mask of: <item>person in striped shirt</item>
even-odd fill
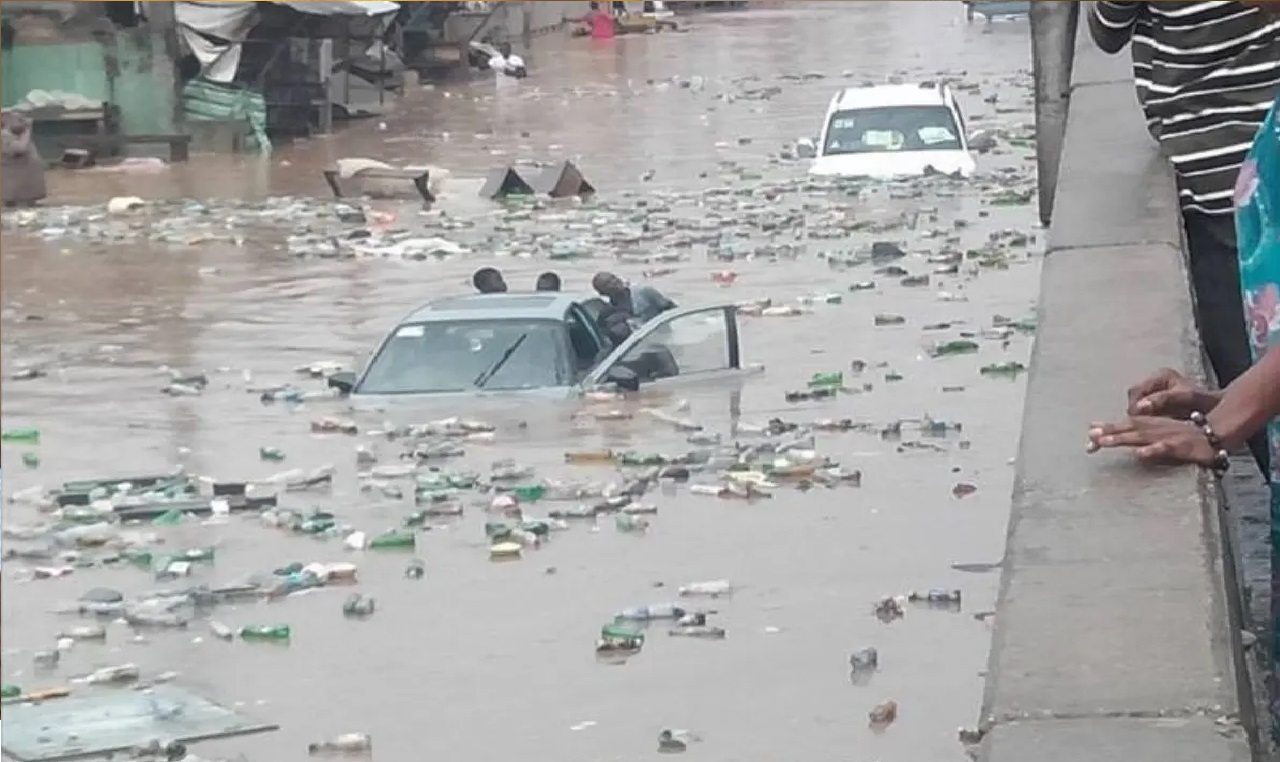
[[[1225,387],[1249,368],[1251,359],[1245,328],[1233,215],[1233,193],[1238,172],[1280,87],[1280,17],[1249,2],[1142,2],[1099,0],[1088,14],[1088,26],[1095,42],[1104,52],[1116,54],[1131,42],[1135,85],[1149,130],[1175,169],[1188,249],[1200,336],[1221,387]],[[1264,441],[1254,442],[1253,451],[1265,473],[1267,457]]]

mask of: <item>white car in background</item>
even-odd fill
[[[834,177],[867,177],[879,179],[923,175],[931,172],[968,177],[976,170],[976,162],[970,150],[963,114],[951,88],[940,84],[876,85],[847,88],[836,94],[830,102],[820,137],[812,148],[813,160],[809,171],[811,175]]]

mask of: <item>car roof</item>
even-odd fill
[[[846,88],[837,93],[831,101],[830,110],[841,110],[901,106],[947,106],[949,90],[945,85],[927,82],[917,84],[873,85]]]
[[[534,320],[539,319],[562,320],[572,304],[599,297],[593,294],[579,294],[556,292],[536,292],[514,293],[508,292],[496,294],[471,294],[439,298],[421,305],[400,321],[399,324],[472,320],[510,320],[515,319]]]

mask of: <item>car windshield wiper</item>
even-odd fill
[[[475,387],[479,388],[483,388],[504,365],[528,337],[527,332],[518,337],[502,354],[493,365],[478,375],[473,382]]]

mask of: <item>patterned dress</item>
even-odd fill
[[[1240,172],[1235,193],[1238,244],[1246,324],[1254,361],[1258,362],[1269,349],[1280,351],[1280,98],[1278,98],[1258,134],[1249,156]],[[1280,521],[1280,418],[1272,420],[1268,427],[1270,462],[1272,592],[1271,597],[1271,654],[1274,665],[1280,665]],[[1272,696],[1280,695],[1280,666],[1273,667]],[[1280,731],[1280,703],[1273,699],[1272,714],[1273,726]]]

